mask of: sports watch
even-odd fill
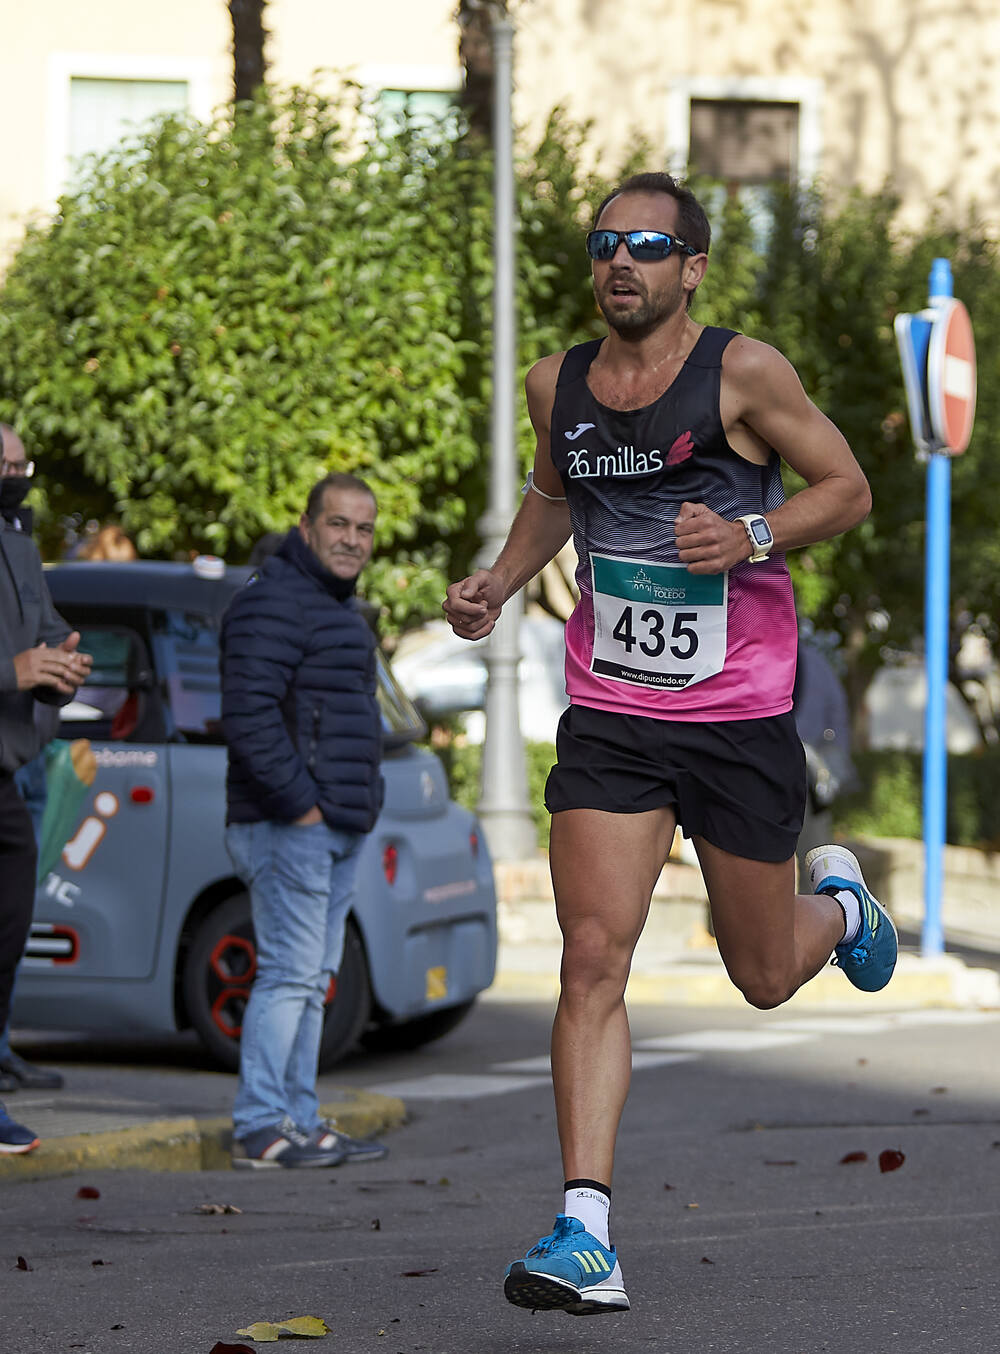
[[[774,542],[773,535],[765,517],[760,514],[753,513],[741,516],[737,519],[743,523],[751,545],[751,553],[747,562],[754,563],[761,562],[767,559]]]

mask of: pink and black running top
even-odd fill
[[[551,456],[565,486],[577,554],[580,600],[566,626],[566,685],[571,702],[607,711],[686,721],[736,720],[782,714],[791,709],[797,638],[793,589],[783,553],[758,563],[741,562],[724,575],[691,575],[678,559],[673,524],[682,502],[703,503],[726,519],[773,510],[784,502],[779,456],[773,452],[763,467],[740,456],[729,445],[720,416],[721,362],[734,331],[706,326],[671,386],[651,406],[620,412],[598,403],[585,379],[603,339],[582,344],[566,352],[558,379],[551,421]]]

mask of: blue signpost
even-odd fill
[[[971,326],[965,306],[954,300],[950,261],[937,257],[931,266],[928,309],[914,315],[898,314],[895,323],[913,436],[919,458],[927,462],[925,573],[925,659],[927,690],[924,733],[923,782],[923,822],[925,855],[924,912],[921,949],[925,957],[942,953],[944,944],[941,910],[947,795],[947,749],[946,704],[949,635],[951,457],[965,451],[971,434],[976,394],[975,352]]]

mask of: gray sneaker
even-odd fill
[[[328,1167],[338,1164],[342,1156],[323,1147],[317,1142],[297,1129],[290,1119],[285,1118],[281,1123],[255,1131],[233,1141],[231,1164],[234,1169],[254,1169]]]

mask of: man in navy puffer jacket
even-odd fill
[[[376,698],[375,639],[353,598],[357,577],[371,555],[377,504],[367,484],[352,475],[330,474],[313,487],[300,522],[230,604],[223,621],[221,643],[223,729],[229,752],[226,843],[238,874],[249,886],[256,938],[257,972],[243,1020],[239,1083],[234,1106],[233,1166],[248,1168],[326,1166],[386,1154],[381,1144],[354,1141],[320,1118],[316,1081],[325,995],[342,957],[346,918],[351,905],[358,847],[375,822],[382,802],[381,720]]]

